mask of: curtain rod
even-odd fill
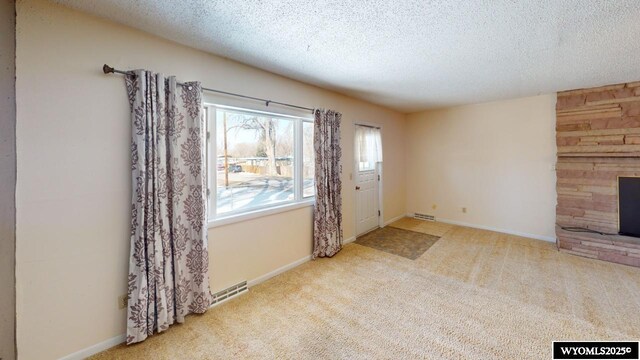
[[[271,104],[275,104],[288,107],[305,110],[311,111],[313,114],[314,109],[306,107],[279,102],[250,96],[218,90],[204,87],[201,88],[206,91],[232,96],[253,100],[257,101],[264,102],[267,107]],[[135,73],[132,71],[128,71],[118,70],[105,64],[103,66],[103,72],[106,74],[112,73],[116,73],[126,75],[131,75]],[[178,82],[179,85],[183,86],[185,84]]]
[[[368,125],[356,123],[355,125],[358,126],[370,128],[377,129],[381,130],[379,129],[382,129],[378,126]]]

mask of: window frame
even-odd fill
[[[314,186],[314,190],[312,195],[304,196],[304,124],[307,123],[311,124],[315,133],[315,126],[313,118],[303,118],[300,124],[300,130],[299,132],[300,138],[298,143],[300,148],[300,163],[299,167],[300,173],[300,177],[302,184],[300,188],[300,193],[301,199],[314,200],[315,198],[315,168],[314,171],[314,177],[313,182]],[[312,166],[316,167],[315,166],[315,152],[313,158],[314,160]],[[312,136],[312,142],[315,140]]]
[[[203,106],[205,115],[206,143],[206,164],[208,204],[207,219],[209,229],[219,226],[260,217],[293,210],[314,205],[315,201],[315,194],[304,198],[304,187],[303,168],[304,164],[303,151],[304,136],[303,131],[303,123],[307,122],[313,124],[313,118],[309,116],[300,116],[254,109],[245,107],[231,106],[217,103],[205,102]],[[293,120],[293,134],[294,148],[293,171],[294,195],[293,199],[254,207],[244,210],[234,210],[220,214],[217,211],[217,182],[218,178],[217,163],[217,124],[216,120],[218,110],[231,111],[237,113],[268,115],[279,119]]]

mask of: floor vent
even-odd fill
[[[239,283],[228,288],[218,292],[212,295],[212,299],[211,306],[217,305],[223,302],[240,295],[248,291],[247,281],[242,281],[244,282]]]
[[[422,220],[431,221],[435,221],[435,216],[431,215],[423,214],[419,213],[415,213],[414,216],[415,219]]]

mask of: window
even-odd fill
[[[283,205],[299,203],[311,200],[315,191],[314,183],[313,122],[309,119],[291,116],[216,105],[210,105],[205,108],[208,119],[208,166],[210,194],[209,219],[213,220]]]
[[[369,126],[357,125],[356,128],[356,156],[358,160],[358,171],[366,171],[375,170],[377,163],[382,161],[382,146],[380,130],[381,129]]]
[[[315,180],[314,182],[315,166],[314,137],[314,124],[310,121],[304,121],[303,124],[303,164],[303,197],[312,197],[315,193]]]

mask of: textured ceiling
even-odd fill
[[[640,80],[640,0],[477,0],[458,1],[440,0],[341,0],[298,1],[292,0],[103,0],[99,1],[57,0],[61,4],[125,24],[171,40],[279,74],[407,112],[430,108],[519,97],[570,89]]]

